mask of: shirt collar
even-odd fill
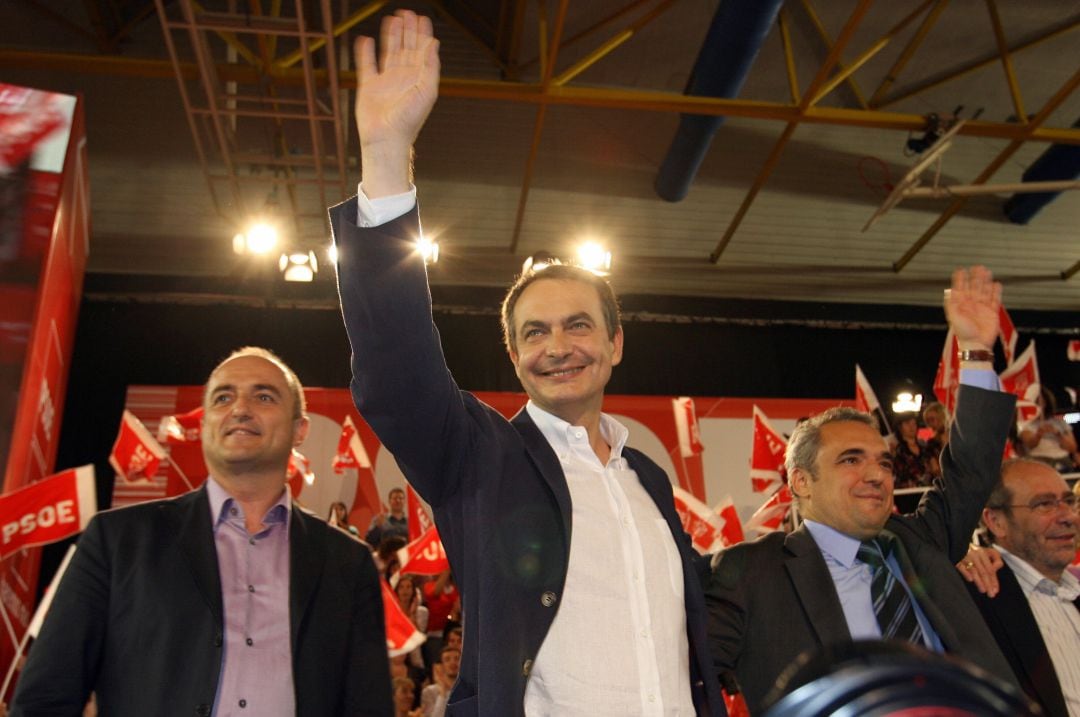
[[[851,568],[855,563],[860,541],[836,530],[831,527],[813,520],[804,519],[803,522],[820,549],[829,555],[846,568]]]
[[[573,426],[568,422],[541,408],[531,400],[526,404],[526,411],[557,454],[566,453],[570,447],[570,436],[572,431],[585,429],[579,426]],[[621,454],[629,436],[629,430],[615,419],[607,414],[602,413],[600,417],[600,435],[611,447],[610,460],[621,458]]]
[[[238,512],[236,517],[243,523],[242,509],[235,500],[213,477],[209,476],[206,482],[206,488],[210,506],[210,514],[215,532],[220,524],[231,518],[230,511],[234,506]],[[263,517],[263,523],[269,526],[275,523],[283,523],[287,526],[290,521],[292,507],[289,490],[285,486],[278,500],[271,506]]]
[[[1074,602],[1080,595],[1080,581],[1067,570],[1063,571],[1060,582],[1056,582],[1046,577],[1033,567],[1030,563],[999,545],[993,546],[1000,552],[1004,561],[1014,573],[1024,592],[1027,596],[1036,591],[1057,597],[1068,602]]]

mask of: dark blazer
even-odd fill
[[[425,269],[410,239],[420,235],[417,210],[376,229],[357,229],[355,199],[330,211],[338,250],[339,286],[345,322],[352,348],[352,392],[359,411],[394,456],[409,482],[430,504],[462,596],[465,632],[460,672],[448,704],[447,715],[521,715],[527,680],[533,663],[558,608],[566,576],[572,531],[570,491],[555,453],[524,410],[510,422],[469,393],[459,390],[446,366],[432,316]],[[682,557],[693,694],[700,714],[723,714],[707,651],[700,569],[674,508],[671,486],[666,474],[643,454],[628,448],[623,454],[668,523]]]
[[[1055,669],[1037,623],[1016,576],[1008,565],[1004,565],[997,573],[1000,587],[999,593],[993,598],[988,597],[968,583],[968,589],[1001,650],[1018,678],[1021,686],[1029,697],[1040,704],[1046,717],[1068,717],[1067,707]],[[1077,606],[1080,610],[1080,599]]]
[[[712,576],[706,586],[710,643],[718,671],[734,670],[752,712],[759,712],[763,699],[781,671],[805,650],[851,639],[835,586],[816,542],[804,526],[790,534],[771,533],[758,540],[729,548],[716,557]],[[1011,670],[971,602],[954,563],[964,556],[981,509],[997,477],[1005,439],[1013,413],[1014,397],[962,385],[948,446],[942,455],[943,476],[923,498],[916,513],[891,516],[884,527],[896,535],[903,550],[899,558],[909,585],[947,651],[965,658],[1003,678],[1015,683]]]
[[[124,717],[209,716],[216,694],[223,656],[223,612],[220,580],[206,487],[175,498],[100,513],[87,526],[19,680],[13,703],[13,715],[61,717],[80,715],[90,692],[96,692],[100,714]],[[297,715],[314,717],[393,714],[379,580],[370,554],[360,543],[293,505],[290,528],[290,612],[293,670]]]

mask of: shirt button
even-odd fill
[[[255,592],[255,587],[252,585],[248,585],[247,588],[250,594]]]
[[[238,705],[242,708],[246,708],[247,704],[246,699],[240,699]]]
[[[655,695],[651,693],[647,695],[647,698],[650,703],[652,703],[656,701],[656,699]]]
[[[229,514],[234,517],[238,515],[238,510],[234,507],[229,509]]]
[[[551,607],[555,604],[557,599],[556,594],[552,591],[545,591],[541,597],[541,604],[545,607]]]
[[[253,639],[249,637],[245,641],[248,646],[253,646]]]
[[[249,538],[249,543],[250,545],[254,545],[256,544],[256,540],[254,537],[250,537],[252,538]]]

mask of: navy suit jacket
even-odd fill
[[[884,527],[896,535],[901,549],[898,556],[908,584],[947,651],[965,658],[1003,679],[1015,683],[1012,672],[970,600],[954,563],[963,558],[982,508],[996,480],[1015,400],[1011,395],[962,385],[948,445],[942,455],[943,476],[925,496],[915,514],[891,516]],[[710,643],[719,671],[734,671],[752,712],[758,712],[769,689],[783,670],[805,650],[851,639],[841,603],[824,558],[805,525],[790,534],[772,533],[754,542],[739,544],[719,554],[706,590],[710,621]]]
[[[206,486],[179,497],[104,512],[94,517],[85,530],[17,684],[12,714],[28,717],[78,717],[93,690],[101,715],[205,717],[211,713],[222,665],[224,628],[222,594]],[[293,673],[297,715],[308,717],[391,715],[392,707],[380,587],[371,554],[362,544],[293,505],[289,530],[290,560],[289,602]]]
[[[995,639],[1029,697],[1040,704],[1046,717],[1068,717],[1067,707],[1056,672],[1040,630],[1015,573],[1005,564],[997,573],[1000,587],[999,593],[991,599],[969,584],[969,591]],[[1080,660],[1080,652],[1075,657]],[[1077,606],[1080,610],[1080,599]]]
[[[431,506],[463,600],[465,634],[460,673],[449,700],[447,715],[521,715],[529,671],[557,611],[566,576],[572,530],[570,493],[556,454],[524,410],[510,421],[456,385],[445,364],[438,333],[433,324],[425,268],[411,240],[420,235],[417,210],[378,228],[358,230],[356,199],[330,210],[338,250],[339,290],[352,352],[352,393],[358,409],[396,459],[409,482]],[[682,530],[666,474],[642,453],[626,448],[624,455],[669,525],[682,557],[693,694],[700,714],[724,713],[706,647],[704,606],[697,557]]]

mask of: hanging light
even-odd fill
[[[279,267],[286,282],[312,282],[318,270],[317,261],[314,251],[305,252],[282,253],[279,260]]]
[[[895,399],[892,404],[893,414],[910,413],[921,411],[922,401],[922,394],[916,394],[908,391],[904,391],[897,394]]]
[[[578,257],[578,265],[595,273],[600,273],[605,274],[609,272],[611,267],[611,252],[595,241],[586,241],[580,245],[577,251]]]

